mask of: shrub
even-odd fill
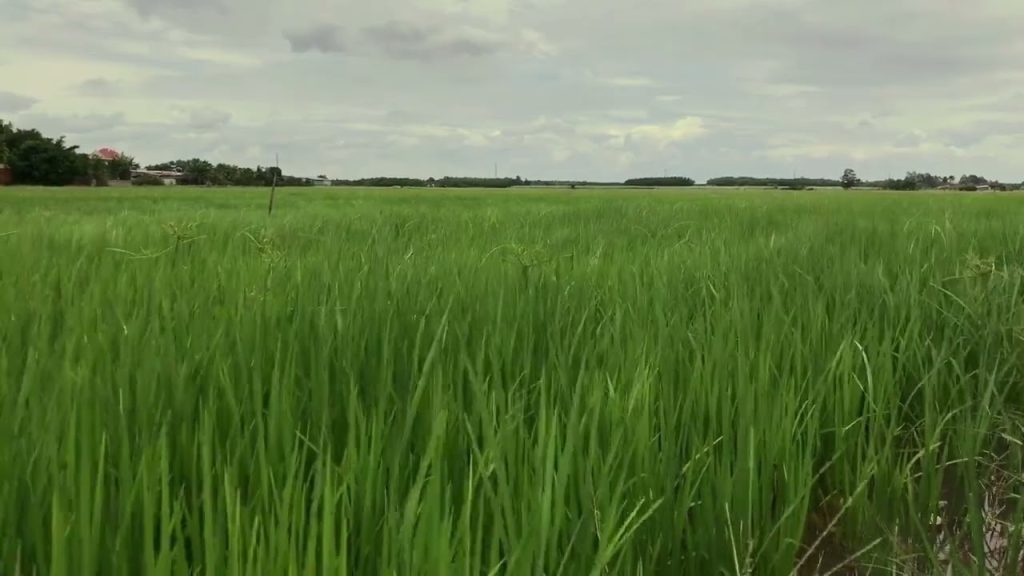
[[[132,184],[135,186],[163,186],[164,184],[163,180],[156,176],[149,174],[144,174],[133,179]]]
[[[689,187],[695,185],[695,181],[687,177],[656,177],[652,178],[638,178],[626,180],[623,185],[630,186],[661,187]]]

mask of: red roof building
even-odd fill
[[[107,162],[121,158],[122,154],[115,149],[104,147],[93,152],[92,157]]]
[[[0,164],[0,186],[4,186],[11,185],[13,181],[13,175],[11,169],[7,166],[3,164]]]

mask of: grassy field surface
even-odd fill
[[[275,214],[267,218],[265,190],[170,189],[0,189],[0,575],[329,575],[714,575],[1019,573],[1024,407],[1024,197],[856,192],[279,190]]]

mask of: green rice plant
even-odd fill
[[[0,574],[104,575],[181,574],[587,575],[624,574],[1018,574],[1024,538],[1024,379],[1024,207],[1013,195],[618,191],[287,190],[268,220],[264,193],[240,190],[9,189],[0,193]]]

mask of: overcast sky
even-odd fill
[[[1024,1],[1011,0],[0,0],[0,116],[53,135],[64,134],[87,150],[106,145],[129,152],[145,163],[192,156],[245,165],[270,164],[278,151],[286,173],[332,177],[490,175],[496,161],[503,176],[610,179],[669,173],[704,179],[718,175],[839,176],[847,166],[872,179],[914,170],[958,175],[970,171],[1006,181],[1024,181]]]

